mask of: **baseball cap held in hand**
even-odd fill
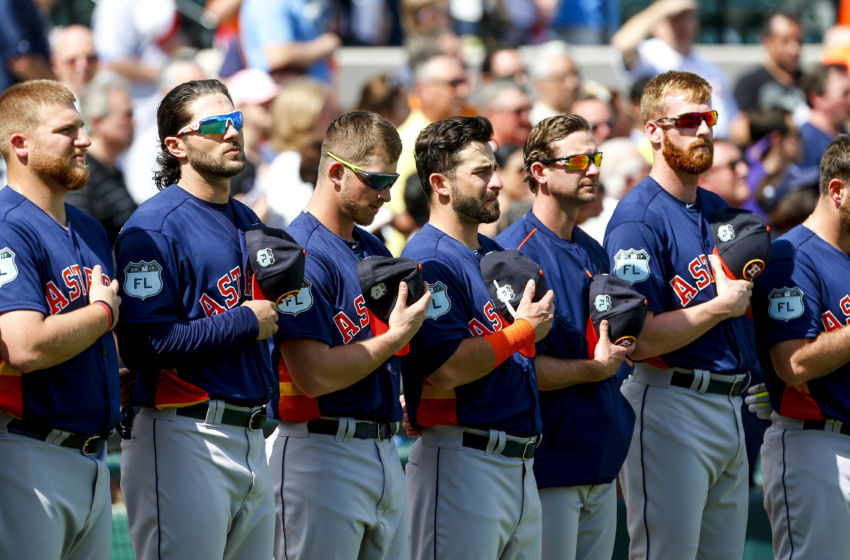
[[[267,299],[278,305],[287,297],[298,292],[302,286],[304,274],[306,251],[285,231],[260,224],[255,224],[248,227],[245,232],[246,246],[252,271],[252,293],[254,299]]]
[[[630,347],[634,344],[642,329],[646,318],[646,301],[643,295],[632,287],[630,283],[613,276],[602,274],[597,274],[591,279],[588,295],[589,310],[590,310],[586,332],[589,356],[593,357],[599,338],[599,326],[602,320],[607,320],[609,325],[609,339],[613,344]]]
[[[382,334],[388,330],[388,321],[398,299],[399,285],[403,281],[407,284],[408,292],[406,304],[411,305],[424,295],[425,289],[421,271],[421,265],[413,259],[402,257],[395,258],[383,256],[370,256],[358,262],[357,267],[358,279],[369,316],[370,325],[374,336]],[[408,344],[396,355],[406,355],[409,351]]]
[[[735,279],[752,280],[763,271],[769,259],[771,241],[769,228],[761,217],[750,211],[738,208],[726,207],[716,211],[709,220],[715,245],[714,253],[718,256],[728,277]]]
[[[517,250],[490,251],[480,260],[480,268],[482,276],[497,311],[508,324],[513,323],[516,317],[516,310],[522,298],[524,291],[529,280],[535,280],[535,293],[532,301],[538,301],[545,295],[548,290],[542,269],[539,264]],[[535,356],[534,346],[521,350],[522,355],[529,357]]]

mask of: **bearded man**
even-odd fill
[[[630,356],[636,363],[635,371],[620,389],[635,410],[637,420],[622,475],[632,558],[739,558],[743,555],[747,518],[748,474],[739,394],[748,382],[748,371],[757,359],[743,315],[750,303],[752,281],[728,279],[715,255],[709,220],[715,211],[728,206],[720,197],[697,186],[699,175],[711,167],[713,158],[712,130],[719,116],[711,107],[711,86],[702,78],[692,73],[671,71],[652,78],[641,98],[641,111],[655,159],[649,176],[631,190],[619,203],[606,230],[605,245],[614,275],[633,284],[647,299],[646,324]]]

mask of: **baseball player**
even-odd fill
[[[761,448],[765,508],[771,521],[774,557],[784,560],[794,558],[845,559],[850,557],[850,495],[847,490],[850,477],[850,360],[850,329],[843,328],[850,317],[850,213],[850,135],[839,135],[826,149],[820,165],[820,195],[816,208],[808,218],[772,244],[771,261],[764,274],[755,280],[754,306],[758,347],[774,411]]]
[[[259,221],[252,211],[230,197],[230,178],[243,169],[242,115],[234,109],[226,88],[218,80],[189,81],[168,92],[159,106],[160,168],[155,177],[161,191],[137,209],[122,230],[116,244],[117,263],[123,283],[123,318],[127,321],[117,333],[123,360],[135,373],[134,404],[139,408],[130,437],[122,442],[121,486],[126,500],[132,541],[137,558],[269,558],[272,554],[274,511],[271,477],[265,455],[262,431],[266,416],[265,404],[273,395],[275,381],[267,339],[276,331],[277,315],[274,302],[247,298],[245,228]]]
[[[280,398],[273,408],[281,421],[268,458],[274,477],[277,518],[274,553],[278,559],[347,558],[399,559],[408,557],[408,524],[404,474],[392,439],[401,421],[399,353],[422,324],[430,299],[427,295],[409,307],[400,302],[389,319],[389,331],[374,337],[357,274],[357,262],[373,255],[389,256],[389,252],[379,240],[359,227],[369,225],[382,205],[388,201],[402,144],[393,125],[378,115],[364,110],[345,113],[332,122],[323,141],[316,188],[304,212],[295,219],[286,231],[307,250],[303,288],[282,303],[273,359],[279,370]],[[399,302],[406,301],[407,284],[399,286]]]
[[[636,413],[636,424],[621,478],[627,510],[631,558],[741,558],[744,549],[747,518],[748,476],[739,395],[748,382],[748,369],[755,360],[755,349],[746,343],[746,323],[742,316],[749,305],[752,282],[728,279],[715,255],[708,218],[726,203],[716,195],[697,187],[698,175],[710,167],[712,160],[712,128],[719,116],[711,108],[711,88],[704,79],[692,73],[672,71],[655,76],[647,85],[641,99],[642,118],[655,155],[650,175],[630,191],[619,203],[606,230],[605,245],[614,275],[630,283],[648,299],[644,329],[630,356],[640,361],[621,389]]]
[[[498,193],[502,186],[489,143],[493,128],[484,117],[454,117],[428,125],[418,136],[415,148],[417,171],[431,205],[430,220],[406,246],[403,255],[421,262],[432,297],[425,322],[411,343],[410,354],[402,361],[407,412],[413,427],[424,430],[410,451],[407,467],[411,522],[411,558],[540,558],[541,509],[531,462],[541,430],[537,381],[533,361],[518,352],[544,337],[551,326],[553,306],[551,290],[539,302],[532,302],[534,283],[529,281],[512,326],[507,326],[496,310],[481,276],[479,262],[486,253],[502,249],[496,242],[476,232],[479,224],[499,219]]]
[[[535,196],[532,209],[495,239],[505,247],[518,249],[542,266],[548,286],[555,292],[555,321],[547,339],[539,345],[535,361],[543,422],[543,437],[534,459],[534,470],[543,510],[543,558],[611,560],[616,534],[616,478],[629,447],[635,415],[619,391],[619,382],[614,376],[629,349],[610,343],[606,321],[592,357],[584,334],[589,314],[587,303],[591,275],[608,273],[608,259],[600,244],[574,225],[581,206],[597,198],[601,158],[586,119],[576,115],[559,115],[542,120],[532,130],[523,149],[528,183]]]
[[[120,418],[117,355],[111,330],[117,322],[120,301],[107,234],[97,221],[63,202],[67,191],[84,188],[89,176],[83,155],[90,143],[70,90],[54,81],[40,80],[13,85],[0,96],[0,152],[8,167],[8,185],[0,191],[0,458],[0,558],[76,559],[107,558],[110,550],[111,518],[109,479],[104,442]]]

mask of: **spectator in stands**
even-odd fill
[[[110,243],[114,244],[121,228],[137,206],[127,190],[122,172],[118,167],[118,159],[131,145],[134,132],[133,108],[129,84],[122,78],[106,75],[91,82],[79,96],[81,114],[88,130],[91,143],[86,153],[86,161],[90,175],[86,188],[68,192],[65,201],[90,215],[101,223],[109,236]]]
[[[738,110],[728,78],[721,68],[703,56],[693,48],[698,28],[696,0],[657,0],[625,22],[612,38],[611,43],[622,55],[622,66],[627,73],[628,82],[632,83],[638,78],[647,76],[651,77],[669,70],[686,71],[696,73],[706,79],[712,87],[712,104],[719,114],[718,124],[713,129],[715,138],[727,138],[732,130]],[[653,38],[647,38],[651,33]]]
[[[50,52],[42,18],[33,0],[0,0],[0,93],[15,83],[33,79],[46,78],[53,79],[54,75],[49,64]]]
[[[531,78],[537,97],[532,109],[531,116],[532,125],[549,116],[566,113],[579,92],[580,80],[577,67],[569,52],[569,47],[563,41],[552,41],[543,45],[535,52],[530,69]]]
[[[266,71],[251,68],[239,71],[229,78],[226,82],[234,107],[243,113],[243,145],[246,161],[244,170],[231,179],[231,194],[244,202],[249,203],[246,197],[263,179],[271,162],[277,154],[268,141],[270,136],[272,125],[271,105],[279,91],[279,87]]]
[[[477,102],[479,113],[490,121],[493,127],[493,137],[499,147],[509,144],[522,146],[531,131],[532,126],[530,121],[531,101],[528,95],[512,81],[500,81],[484,86],[477,95]]]
[[[511,80],[521,87],[525,87],[528,81],[528,77],[525,70],[525,66],[520,51],[514,47],[498,46],[486,50],[485,55],[480,68],[480,83],[487,84],[501,80]]]
[[[98,70],[98,58],[95,48],[93,34],[88,27],[81,25],[70,25],[64,28],[56,29],[51,36],[51,66],[57,80],[71,90],[78,98],[84,89],[92,80]]]
[[[807,72],[801,80],[801,85],[811,110],[808,121],[799,128],[802,136],[804,155],[799,166],[818,168],[822,155],[831,141],[840,133],[846,133],[845,123],[850,119],[850,77],[846,66],[834,64],[828,65],[819,64]]]
[[[261,213],[262,206],[254,206],[261,219],[270,226],[283,228],[293,221],[301,212],[312,195],[317,179],[321,142],[330,123],[337,115],[336,104],[327,85],[308,77],[293,79],[282,87],[272,105],[271,144],[278,152],[271,164],[266,176],[260,185],[268,210],[265,216]]]
[[[340,45],[340,40],[337,35],[328,31],[328,15],[322,8],[326,3],[306,0],[243,0],[239,21],[241,46],[247,66],[268,71],[279,83],[286,77],[305,74],[328,84],[331,80],[331,70],[329,62]]]
[[[616,0],[604,0],[592,2],[573,0],[562,0],[557,3],[558,7],[554,14],[551,25],[560,38],[571,44],[609,44],[611,38],[620,25],[620,2]]]
[[[766,57],[763,64],[742,75],[735,86],[735,98],[740,110],[745,113],[758,106],[778,106],[791,111],[796,123],[803,124],[808,113],[805,96],[799,86],[801,76],[800,61],[803,39],[802,17],[795,13],[779,11],[774,13],[764,22],[760,38]]]
[[[584,117],[588,122],[591,128],[591,133],[596,144],[600,145],[612,137],[615,123],[615,114],[614,109],[609,99],[605,99],[601,97],[586,95],[575,100],[570,106],[569,113],[578,115]],[[603,94],[608,95],[607,90]]]
[[[715,140],[714,145],[714,151],[712,167],[702,175],[699,182],[700,186],[720,196],[731,206],[739,207],[749,199],[750,193],[747,181],[747,175],[749,171],[749,166],[743,158],[741,150],[733,143],[725,140]]]
[[[394,73],[385,73],[374,76],[366,81],[361,88],[359,101],[356,105],[357,109],[370,111],[379,114],[398,127],[406,120],[410,112],[407,102],[407,90],[401,82],[399,76]]]
[[[398,163],[397,171],[400,176],[391,190],[391,201],[382,206],[392,213],[391,223],[396,232],[387,231],[384,238],[393,254],[400,254],[406,237],[413,229],[414,223],[404,207],[404,189],[409,176],[417,173],[413,153],[414,145],[419,132],[429,124],[449,117],[463,114],[470,91],[470,85],[466,69],[456,57],[439,54],[420,62],[414,70],[414,92],[418,105],[398,129],[402,142],[403,150]]]

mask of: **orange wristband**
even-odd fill
[[[501,364],[516,352],[534,343],[535,334],[533,326],[526,320],[519,318],[512,325],[497,332],[488,335],[483,338],[490,344],[495,357],[494,368]]]
[[[111,331],[114,326],[114,313],[112,307],[106,302],[102,300],[97,300],[91,303],[101,305],[106,311],[108,320],[107,331]]]

